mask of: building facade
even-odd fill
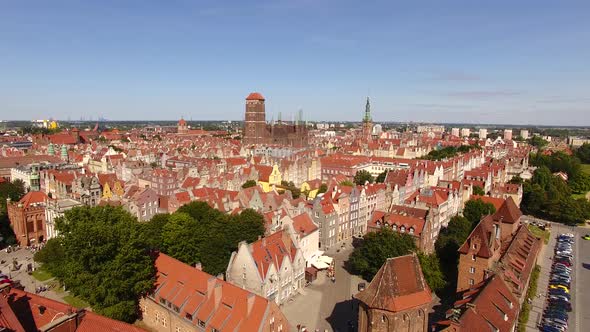
[[[277,123],[267,124],[265,112],[265,99],[259,92],[252,92],[246,99],[245,123],[243,131],[243,143],[247,145],[278,145],[296,147],[304,147],[308,145],[308,132],[306,127],[299,118],[293,123],[287,123],[280,121]]]
[[[17,202],[13,202],[7,199],[7,210],[9,219],[12,227],[15,234],[17,243],[21,246],[27,246],[40,243],[46,239],[45,220],[45,208],[46,202],[49,198],[45,193],[38,191],[28,193]]]
[[[431,310],[433,301],[432,293],[423,276],[418,258],[415,254],[392,258],[388,258],[366,289],[354,296],[359,301],[358,326],[358,332],[375,332],[404,331],[413,332],[428,331],[428,315]]]

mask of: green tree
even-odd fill
[[[366,182],[373,183],[374,180],[372,175],[368,171],[364,170],[361,170],[357,171],[354,177],[354,183],[358,185],[365,185]]]
[[[376,183],[384,183],[388,172],[388,170],[384,170],[383,172],[378,175],[376,179]]]
[[[65,212],[64,216],[56,220],[56,228],[59,233],[58,238],[48,241],[48,245],[35,256],[45,263],[49,271],[61,281],[66,288],[89,303],[96,312],[115,319],[131,322],[135,321],[137,310],[137,300],[152,288],[155,271],[152,259],[142,238],[139,224],[135,218],[121,208],[106,207],[79,207]]]
[[[513,176],[508,183],[513,184],[523,184],[524,182],[524,180],[519,176],[521,175],[515,175],[517,176]]]
[[[164,227],[168,222],[170,215],[168,214],[155,214],[149,222],[141,223],[139,225],[143,239],[150,250],[162,250],[162,234]]]
[[[418,255],[422,271],[425,279],[431,289],[436,292],[444,288],[446,284],[445,277],[442,272],[440,263],[439,259],[435,253],[430,254],[418,253]]]
[[[588,174],[581,172],[577,172],[570,180],[569,178],[568,184],[572,191],[578,193],[585,193],[590,190],[590,177]]]
[[[529,144],[539,149],[541,149],[545,147],[549,142],[545,140],[540,136],[532,136],[528,141]]]
[[[485,196],[486,193],[485,192],[482,187],[476,186],[474,186],[473,189],[473,193],[474,195]]]
[[[590,145],[589,143],[585,143],[577,149],[575,153],[577,157],[581,160],[581,162],[586,164],[590,164]]]
[[[254,180],[247,180],[242,186],[243,189],[248,188],[253,187],[257,185],[257,182]]]
[[[323,193],[325,193],[327,190],[328,189],[327,184],[323,183],[322,183],[319,188],[318,193],[318,194]]]
[[[339,185],[344,186],[353,187],[354,185],[354,183],[348,180],[345,180],[341,182],[340,181]]]
[[[475,200],[470,200],[466,202],[463,212],[463,215],[470,221],[471,225],[472,230],[482,218],[483,216],[493,214],[496,210],[493,204],[485,202],[480,199]]]
[[[200,252],[201,246],[203,241],[200,230],[199,223],[188,214],[181,212],[177,212],[169,216],[167,223],[163,226],[162,235],[162,248],[165,253],[179,260],[191,265],[201,261]]]
[[[10,198],[13,202],[17,202],[24,196],[25,192],[24,183],[19,179],[12,182],[4,182],[0,183],[0,235],[2,238],[2,242],[6,245],[11,245],[16,244],[16,238],[8,217],[7,208],[7,199]]]
[[[460,216],[454,216],[450,221],[446,228],[442,228],[435,243],[435,251],[440,261],[441,270],[444,276],[444,279],[448,281],[445,291],[449,295],[453,295],[456,288],[456,282],[458,273],[457,269],[459,257],[458,250],[468,237],[471,231],[471,223],[467,218]],[[440,298],[447,298],[451,296],[444,296]]]
[[[365,280],[371,280],[385,262],[387,258],[396,257],[408,254],[417,250],[414,240],[410,235],[404,233],[402,234],[395,232],[387,228],[384,228],[379,231],[366,234],[364,240],[360,246],[355,248],[349,259],[349,264],[355,272],[361,274]]]

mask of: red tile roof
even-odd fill
[[[293,227],[295,231],[303,236],[306,236],[313,232],[317,230],[318,228],[313,222],[308,213],[303,213],[299,215],[294,217],[293,218]]]
[[[164,299],[178,306],[180,311],[179,315],[185,320],[189,314],[192,320],[187,320],[197,327],[199,319],[205,323],[205,330],[216,329],[220,331],[259,331],[270,318],[270,310],[275,309],[280,313],[275,303],[232,284],[216,278],[198,269],[185,264],[164,254],[159,254],[156,260],[157,275],[155,285],[154,297],[156,302]],[[281,322],[287,330],[289,324],[281,313],[280,317],[275,317],[275,323],[277,327]]]
[[[247,96],[246,100],[259,100],[263,101],[266,99],[258,92],[252,92]]]
[[[364,303],[370,308],[375,308],[392,312],[398,312],[424,305],[429,305],[432,301],[432,294],[423,276],[418,258],[415,254],[411,254],[394,258],[388,258],[365,290],[355,295],[356,298]]]
[[[24,208],[28,208],[31,204],[39,203],[43,203],[50,198],[43,192],[39,191],[31,191],[24,196],[20,199],[19,203],[23,205]]]
[[[502,198],[495,198],[487,196],[473,195],[472,195],[470,199],[471,200],[481,200],[485,203],[489,203],[495,206],[496,211],[498,211],[504,203],[506,201]]]
[[[273,264],[277,270],[282,267],[282,263],[285,258],[288,258],[293,261],[297,252],[298,251],[287,232],[280,230],[251,244],[252,256],[255,261],[262,279],[265,279],[270,265]]]
[[[38,331],[42,327],[54,321],[56,317],[63,317],[68,315],[72,315],[72,323],[75,316],[79,326],[73,325],[70,331],[85,332],[145,332],[145,330],[126,323],[110,319],[92,312],[78,309],[66,304],[59,302],[37,295],[16,289],[4,289],[4,294],[0,295],[0,326],[8,328],[15,331]],[[23,329],[19,329],[10,313],[11,310],[15,315]],[[68,322],[64,322],[61,326],[65,326]]]

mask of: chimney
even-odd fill
[[[202,271],[202,266],[201,262],[197,262],[196,264],[195,262],[195,268],[201,271]]]
[[[252,311],[252,309],[254,304],[255,298],[255,294],[254,294],[250,292],[247,296],[247,310],[246,317],[248,317]]]
[[[264,236],[262,239],[262,246],[265,247],[266,247],[266,239]]]
[[[223,284],[220,283],[216,284],[214,290],[213,289],[214,303],[216,310],[221,302],[222,290],[222,285]]]
[[[216,284],[218,279],[212,276],[207,280],[207,296],[209,296],[211,295]]]

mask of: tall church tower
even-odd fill
[[[265,99],[259,92],[253,92],[248,95],[246,99],[245,122],[243,137],[244,144],[262,144],[266,142],[266,136],[265,103]]]
[[[363,141],[368,142],[372,139],[372,133],[373,125],[370,110],[370,101],[368,96],[366,102],[365,113],[363,118],[362,131],[362,137]]]

